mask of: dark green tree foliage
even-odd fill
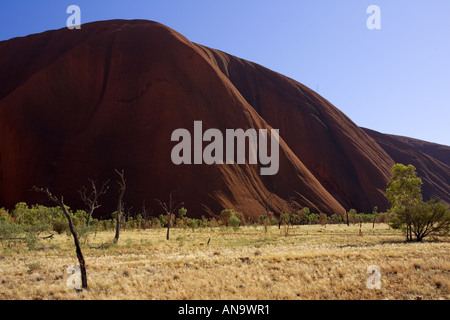
[[[411,231],[415,236],[417,241],[422,241],[426,236],[433,235],[447,235],[450,229],[450,211],[448,207],[442,203],[436,202],[435,200],[431,200],[426,203],[422,202],[412,208],[410,213],[411,217]]]
[[[422,197],[421,190],[422,180],[417,176],[415,167],[411,165],[406,166],[402,164],[397,164],[393,166],[391,180],[388,184],[386,192],[386,195],[391,206],[390,210],[394,215],[390,225],[394,228],[405,228],[406,236],[406,241],[412,241],[412,224],[411,215],[413,208],[422,202]]]
[[[431,200],[423,203],[421,191],[422,180],[417,176],[415,167],[411,165],[405,166],[401,164],[396,164],[393,168],[392,182],[389,182],[386,194],[391,206],[390,212],[393,214],[390,223],[393,228],[401,228],[405,230],[407,241],[412,241],[414,235],[417,241],[421,241],[428,236],[436,236],[449,234],[450,226],[450,211],[449,207],[442,203]]]

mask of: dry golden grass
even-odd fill
[[[304,226],[291,230],[288,237],[281,235],[277,227],[271,227],[266,235],[263,228],[245,227],[236,232],[220,229],[201,229],[196,231],[171,229],[171,240],[165,241],[165,229],[123,231],[118,245],[100,248],[94,248],[113,240],[113,232],[101,232],[89,238],[89,243],[83,247],[88,273],[89,290],[79,294],[67,288],[67,267],[77,264],[72,238],[62,234],[50,240],[42,240],[40,249],[31,252],[20,244],[0,244],[0,299],[192,299],[196,300],[219,299],[281,299],[285,300],[302,299],[418,299],[450,299],[450,293],[450,245],[448,241],[416,243],[403,243],[403,236],[384,225],[378,225],[373,230],[371,225],[363,225],[364,237],[358,236],[359,226]],[[378,265],[381,270],[381,290],[371,290],[366,287],[367,276],[366,271],[369,265]]]

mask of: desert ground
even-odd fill
[[[266,234],[263,226],[247,226],[235,231],[231,228],[179,229],[171,229],[169,241],[165,239],[167,229],[123,230],[117,244],[111,245],[114,233],[107,231],[95,233],[83,240],[83,253],[86,261],[89,289],[79,292],[66,286],[69,275],[66,270],[77,263],[73,240],[69,235],[63,234],[41,241],[35,250],[30,250],[20,242],[0,242],[0,299],[30,299],[37,300],[72,299],[91,300],[95,299],[210,300],[252,300],[369,299],[450,299],[450,242],[446,239],[430,239],[421,243],[405,243],[402,232],[390,229],[388,225],[378,223],[373,230],[371,224],[364,224],[362,228],[363,235],[359,235],[359,225],[302,226],[290,228],[288,236],[276,226],[270,226]],[[367,267],[377,265],[381,272],[381,289],[371,289],[367,288]]]

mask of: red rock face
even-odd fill
[[[370,136],[398,163],[411,164],[415,166],[418,174],[422,179],[422,194],[425,201],[433,198],[444,202],[450,205],[450,159],[448,158],[450,154],[450,147],[445,146],[410,138],[384,134],[368,129],[364,129],[366,133]]]
[[[370,138],[357,126],[341,112],[317,94],[299,83],[256,64],[233,57],[224,53],[202,47],[203,49],[228,77],[248,102],[270,125],[276,128],[280,128],[280,133],[295,154],[318,179],[323,186],[346,208],[356,208],[365,212],[370,212],[375,204],[383,208],[387,206],[385,191],[393,163],[392,159]]]
[[[233,208],[254,219],[265,212],[262,203],[273,193],[272,208],[279,214],[286,198],[292,196],[300,206],[308,206],[314,211],[342,214],[348,207],[366,211],[376,205],[382,208],[386,206],[384,192],[394,161],[382,147],[326,100],[297,82],[255,64],[194,44],[176,32],[155,22],[114,20],[83,25],[81,30],[63,29],[0,42],[0,162],[0,206],[12,207],[20,201],[45,203],[46,199],[30,190],[33,185],[49,187],[55,194],[64,196],[67,204],[75,208],[82,208],[77,191],[91,179],[101,181],[112,179],[112,188],[102,201],[103,206],[98,215],[107,217],[116,208],[117,192],[114,169],[124,169],[127,182],[125,203],[137,213],[144,202],[154,215],[162,213],[154,199],[168,200],[169,193],[174,190],[174,198],[185,203],[189,216],[217,214],[224,208]],[[170,141],[174,129],[185,128],[191,131],[195,120],[202,120],[204,129],[217,128],[223,132],[227,129],[280,129],[280,167],[277,176],[260,176],[259,165],[174,165],[171,160],[171,149],[178,143]]]

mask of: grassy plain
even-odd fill
[[[373,230],[371,224],[364,224],[361,237],[358,225],[301,226],[290,230],[287,237],[277,226],[271,226],[266,234],[263,227],[241,227],[236,233],[231,229],[171,229],[171,240],[165,241],[165,229],[133,230],[122,230],[119,244],[109,246],[114,236],[113,232],[101,232],[91,235],[82,248],[87,265],[89,290],[79,293],[68,289],[66,283],[69,276],[67,268],[77,263],[72,237],[62,234],[41,242],[36,250],[30,251],[21,243],[0,243],[0,299],[139,299],[174,300],[183,299],[206,300],[277,299],[290,300],[303,299],[450,299],[450,242],[446,239],[421,243],[405,243],[403,235],[383,224],[377,224]],[[381,290],[369,290],[365,284],[369,276],[366,272],[370,265],[378,265],[381,271]]]

